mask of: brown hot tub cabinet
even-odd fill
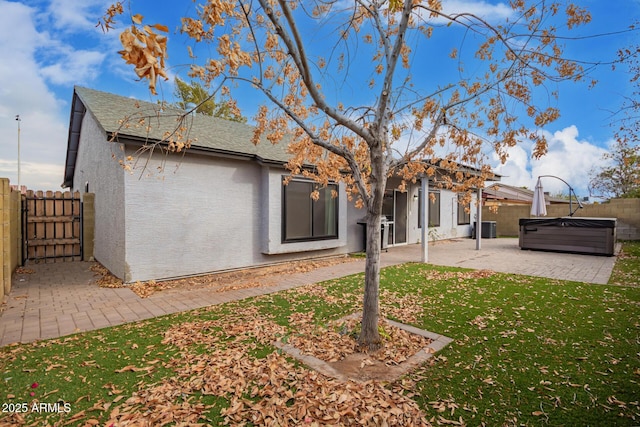
[[[613,256],[616,240],[616,218],[584,218],[562,217],[560,218],[549,218],[519,219],[519,245],[521,249],[526,249],[546,251],[578,253],[600,255]]]

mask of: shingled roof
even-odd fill
[[[93,116],[108,138],[117,133],[119,142],[136,144],[151,143],[162,141],[165,132],[175,130],[178,118],[185,112],[172,107],[155,104],[92,89],[75,86],[70,117],[69,133],[63,187],[72,186],[83,116],[88,112]],[[200,114],[193,114],[187,118],[189,133],[188,137],[193,140],[189,152],[202,152],[215,155],[249,158],[264,163],[284,165],[290,157],[286,143],[272,144],[265,140],[256,145],[251,142],[255,128],[249,125]],[[123,118],[132,117],[128,126],[122,126]],[[146,117],[144,126],[135,125],[141,117]]]
[[[491,185],[483,190],[483,197],[488,200],[492,200],[515,204],[531,204],[534,196],[534,191],[526,188],[512,186],[501,183]],[[545,194],[545,198],[546,204],[569,204],[569,200],[555,197]]]

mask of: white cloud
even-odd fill
[[[525,186],[533,190],[538,177],[542,175],[551,175],[559,177],[571,185],[579,196],[587,196],[590,173],[593,168],[601,167],[605,163],[601,157],[608,151],[588,141],[578,139],[579,133],[576,126],[570,126],[552,134],[544,130],[548,143],[548,153],[536,161],[531,155],[531,144],[526,142],[509,150],[509,158],[505,164],[495,166],[495,171],[503,175],[502,182],[509,185]],[[561,181],[551,178],[543,178],[544,190],[552,194],[563,193],[568,193],[568,186]],[[494,155],[494,162],[498,162]]]
[[[490,21],[497,20],[503,20],[512,16],[514,13],[513,9],[506,3],[502,3],[492,4],[486,1],[464,0],[449,0],[442,3],[444,13],[446,14],[469,13]]]
[[[55,84],[64,85],[82,84],[91,80],[95,75],[96,69],[99,69],[106,56],[104,53],[86,50],[69,51],[57,59],[56,63],[48,66],[42,67],[41,74],[48,80]]]
[[[587,141],[578,140],[578,129],[574,125],[552,134],[548,134],[549,148],[548,152],[543,158],[532,162],[532,172],[534,177],[542,175],[553,175],[558,176],[566,181],[581,195],[588,195],[589,174],[592,168],[603,164],[602,156],[608,151]],[[551,179],[547,185],[545,180],[545,191],[550,191],[551,193],[568,192],[568,187],[559,181]]]
[[[21,118],[20,127],[21,183],[30,185],[34,189],[59,189],[62,181],[68,131],[68,101],[71,95],[71,87],[64,93],[69,98],[59,99],[46,83],[50,82],[60,85],[88,82],[96,78],[104,57],[100,52],[85,50],[76,50],[63,40],[60,34],[53,38],[50,33],[40,30],[39,25],[46,27],[48,21],[34,9],[22,3],[0,0],[0,81],[4,83],[0,88],[0,143],[0,176],[9,178],[13,184],[17,184],[18,126],[15,116],[19,114]]]
[[[494,168],[495,172],[502,175],[501,181],[509,185],[520,187],[529,187],[531,180],[531,174],[529,171],[529,164],[531,156],[530,150],[528,150],[522,146],[517,146],[509,149],[509,156],[507,162]],[[497,157],[495,154],[492,159],[497,162]]]
[[[3,11],[0,15],[0,65],[0,79],[3,83],[0,92],[0,118],[9,118],[13,121],[9,125],[3,120],[2,127],[9,126],[15,130],[14,114],[27,115],[27,111],[52,111],[59,107],[55,98],[39,75],[38,70],[39,66],[35,58],[36,52],[36,47],[43,43],[43,37],[35,28],[33,24],[33,10],[25,5],[18,3],[0,1],[0,7]]]
[[[95,30],[97,22],[96,16],[101,16],[107,8],[108,2],[101,0],[85,0],[81,1],[73,0],[52,0],[48,9],[53,24],[56,29],[73,32],[78,31]],[[100,12],[97,15],[96,11]]]
[[[503,20],[513,16],[514,12],[508,3],[500,2],[496,4],[492,4],[486,1],[470,0],[448,0],[442,2],[442,13],[451,15],[463,13],[475,15],[488,21]],[[354,9],[353,1],[345,0],[339,0],[333,4],[332,11],[350,11]],[[425,18],[427,14],[422,8],[414,11]],[[444,18],[435,18],[435,21],[444,21]]]
[[[63,163],[55,163],[25,162],[21,161],[20,184],[26,186],[30,189],[41,190],[61,190],[60,186],[62,182],[64,168]],[[0,177],[17,176],[17,161],[12,161],[4,159],[0,159]],[[10,179],[12,185],[17,185],[18,182],[17,179]]]

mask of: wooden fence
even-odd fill
[[[8,178],[0,178],[0,303],[11,290],[13,272],[20,265],[30,262],[56,262],[82,260],[93,260],[94,221],[94,193],[80,193],[41,191],[28,191],[24,194],[12,189]]]
[[[68,192],[36,191],[29,190],[23,197],[23,233],[24,239],[23,258],[25,262],[29,261],[44,262],[77,261],[82,260],[82,202],[79,192],[72,193]]]
[[[0,178],[0,300],[10,292],[12,274],[15,269],[21,262],[21,251],[22,253],[20,218],[21,205],[19,192],[11,190],[9,180],[5,178]]]

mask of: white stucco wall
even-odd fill
[[[436,236],[436,240],[449,239],[459,237],[471,237],[471,225],[458,225],[458,210],[465,208],[458,203],[457,194],[448,190],[440,190],[441,198],[441,205],[440,226],[435,228]],[[475,195],[472,200],[471,223],[473,223],[474,217]]]
[[[165,159],[158,155],[147,164],[149,174],[138,169],[125,176],[125,188],[127,205],[126,216],[126,257],[128,269],[124,278],[127,282],[141,280],[168,278],[226,269],[252,264],[255,260],[255,252],[251,248],[259,242],[260,211],[259,194],[260,168],[250,162],[189,155],[184,157],[172,156],[168,159],[163,173],[155,173],[157,168]]]
[[[281,242],[281,176],[286,173],[285,169],[262,166],[256,162],[192,154],[188,154],[176,161],[176,156],[154,157],[146,166],[151,173],[166,159],[165,171],[161,173],[141,174],[139,170],[125,176],[126,210],[126,269],[124,280],[128,282],[170,278],[307,258],[353,252],[361,249],[361,236],[357,227],[350,227],[351,218],[361,213],[347,204],[345,194],[340,199],[339,239],[319,242],[295,243],[296,247],[283,248]],[[268,240],[270,236],[278,239],[270,251]]]
[[[94,258],[101,263],[115,275],[123,277],[125,270],[125,235],[124,172],[118,161],[123,155],[120,144],[107,142],[105,133],[92,116],[89,111],[84,116],[74,175],[73,190],[84,193],[88,182],[89,192],[96,193],[95,202],[95,225]]]
[[[458,209],[464,209],[458,203],[457,193],[444,189],[438,190],[430,187],[430,191],[440,191],[440,226],[431,228],[432,233],[429,239],[441,240],[471,236],[471,225],[458,225],[457,221]],[[418,191],[420,187],[419,183],[410,185],[408,189],[409,196],[408,199],[409,206],[408,219],[408,243],[420,243],[422,229],[418,227]],[[475,212],[475,202],[477,198],[474,193],[471,206],[471,224],[473,224]],[[430,210],[434,205],[428,200]]]

